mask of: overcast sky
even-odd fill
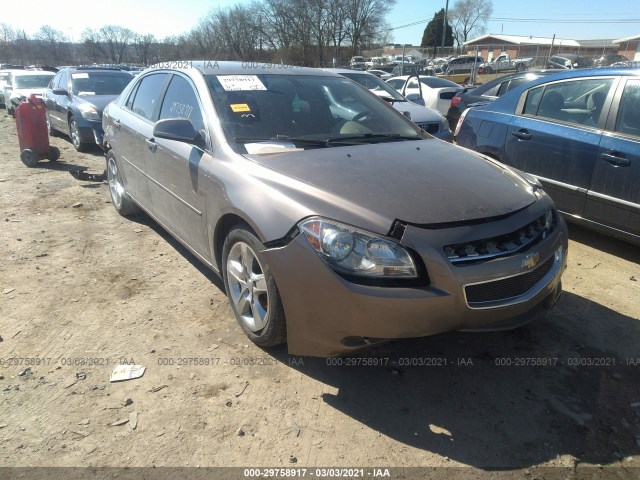
[[[48,24],[62,31],[69,37],[77,41],[85,27],[98,28],[106,24],[120,25],[131,29],[138,33],[150,33],[159,38],[185,33],[213,8],[240,3],[249,3],[249,0],[112,0],[94,3],[83,0],[61,0],[48,4],[38,0],[20,0],[10,18],[12,27],[23,29],[29,34],[35,33],[41,25]],[[488,27],[488,33],[541,36],[576,39],[619,38],[640,34],[640,0],[493,0],[494,12]],[[393,30],[393,42],[419,44],[426,24],[440,8],[444,8],[445,0],[399,0],[387,19]],[[450,8],[455,4],[455,0],[450,0]],[[6,16],[0,21],[7,22]]]

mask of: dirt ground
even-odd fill
[[[390,343],[360,356],[378,359],[379,366],[347,365],[359,361],[290,357],[284,348],[263,351],[245,339],[230,310],[220,280],[145,216],[126,221],[111,206],[106,183],[75,180],[69,172],[84,168],[100,174],[105,164],[100,152],[77,154],[66,137],[51,139],[63,152],[59,164],[44,162],[30,170],[21,163],[13,119],[0,114],[0,466],[126,466],[465,467],[447,478],[480,478],[480,474],[499,469],[518,473],[520,478],[545,478],[544,467],[565,467],[574,474],[589,465],[598,477],[609,472],[613,478],[640,478],[640,248],[570,225],[569,267],[564,276],[564,294],[556,309],[544,320],[511,332],[479,334],[456,333]],[[146,366],[143,378],[117,383],[108,382],[114,365],[125,362]]]

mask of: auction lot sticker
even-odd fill
[[[220,75],[217,77],[225,91],[243,91],[268,90],[256,75]]]

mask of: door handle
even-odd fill
[[[113,122],[115,125],[116,130],[119,130],[121,126],[121,121],[117,119],[114,119]]]
[[[157,148],[157,145],[154,139],[152,138],[150,139],[145,139],[147,146],[152,152],[155,152]]]
[[[601,159],[615,166],[620,167],[625,167],[630,166],[631,163],[629,159],[624,157],[623,155],[617,152],[610,152],[608,153],[602,153],[600,156]]]
[[[530,134],[526,129],[522,129],[517,131],[512,132],[512,135],[522,140],[529,140],[532,138],[532,134]]]

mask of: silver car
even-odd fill
[[[360,72],[347,69],[324,69],[344,76],[358,83],[376,95],[388,102],[394,108],[402,113],[424,130],[442,140],[452,142],[453,138],[453,134],[451,130],[447,119],[437,111],[428,107],[423,106],[408,100],[397,91],[380,78],[368,72]]]
[[[567,229],[550,199],[536,180],[488,158],[433,138],[381,99],[340,75],[315,69],[233,62],[178,62],[149,69],[136,77],[103,113],[108,184],[114,207],[125,216],[144,210],[223,279],[230,306],[241,328],[252,341],[264,348],[287,341],[290,353],[323,356],[347,353],[396,338],[424,336],[451,330],[490,330],[512,328],[531,321],[553,307],[561,294],[561,277],[566,265]],[[353,116],[340,117],[344,105],[360,110]]]

